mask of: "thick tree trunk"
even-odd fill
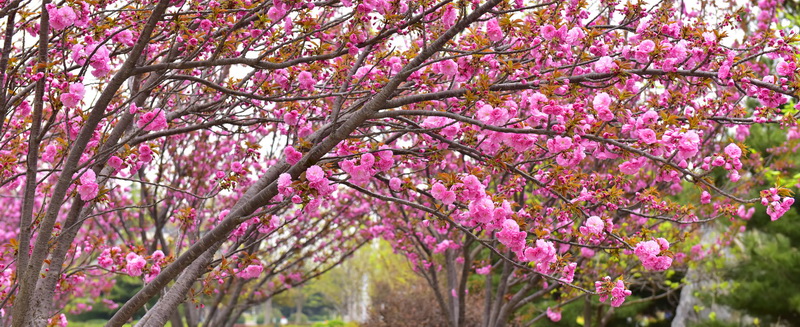
[[[20,240],[17,259],[17,272],[20,288],[14,308],[13,322],[15,326],[22,326],[25,322],[26,316],[19,317],[26,313],[37,284],[38,278],[19,278],[19,276],[34,276],[27,270],[30,258],[28,250],[32,236],[33,216],[37,179],[39,138],[44,102],[43,98],[45,91],[45,79],[42,78],[36,82],[34,106],[30,136],[28,142],[29,149],[27,155],[25,190],[22,210],[19,222],[20,232]],[[44,0],[40,3],[42,8],[40,22],[38,54],[37,60],[41,65],[37,72],[44,73],[46,69],[49,35],[49,15],[45,8],[49,1]],[[1,91],[5,94],[5,88]],[[1,120],[0,125],[5,123]]]

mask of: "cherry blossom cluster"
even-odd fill
[[[772,188],[761,192],[761,204],[767,207],[767,213],[774,222],[785,214],[791,207],[795,201],[794,197],[780,195],[780,191],[776,188]]]

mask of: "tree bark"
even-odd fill
[[[178,305],[184,302],[187,293],[198,277],[205,273],[219,245],[217,245],[210,248],[187,268],[172,287],[139,322],[135,327],[160,327],[164,326],[177,310]]]

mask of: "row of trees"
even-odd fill
[[[605,321],[639,286],[660,297],[660,272],[697,258],[690,252],[695,224],[716,219],[739,219],[747,208],[761,202],[774,221],[787,211],[794,201],[784,187],[762,188],[760,170],[782,170],[783,160],[768,160],[741,144],[751,125],[775,125],[786,131],[796,124],[797,34],[773,29],[778,1],[766,0],[736,8],[712,5],[692,9],[679,2],[633,3],[570,1],[267,1],[7,1],[1,2],[3,90],[0,94],[0,201],[4,222],[0,310],[10,326],[66,325],[61,309],[79,299],[85,305],[120,305],[106,326],[122,326],[149,304],[139,326],[188,325],[231,326],[245,310],[331,269],[372,238],[385,238],[425,276],[450,327],[468,325],[467,285],[470,278],[486,278],[480,325],[532,324],[546,317],[557,321],[560,305],[597,296],[604,306],[587,305],[585,321]],[[125,303],[101,303],[119,274],[143,279],[142,288]],[[522,309],[540,299],[553,301],[549,309],[529,317]],[[779,62],[775,71],[757,60],[765,55]],[[752,188],[764,189],[757,198],[746,198]],[[759,102],[753,110],[743,105],[746,98]]]

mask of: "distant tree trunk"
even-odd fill
[[[264,311],[265,309],[264,316],[264,324],[269,326],[272,322],[273,316],[272,318],[273,307],[272,303],[272,299],[271,297],[265,302],[264,307]]]
[[[592,314],[593,312],[592,308],[591,297],[588,295],[585,296],[584,311],[584,326],[587,327],[591,327]]]
[[[171,324],[172,327],[183,327],[184,325],[182,319],[178,310],[177,310],[175,311],[174,311],[170,318]]]
[[[190,301],[186,301],[183,303],[184,309],[184,313],[187,327],[198,327],[198,310]]]
[[[302,293],[302,288],[298,288],[297,291],[298,291],[298,295],[295,299],[296,310],[295,315],[295,321],[296,325],[301,323],[301,318],[303,306],[305,301],[304,297]]]

